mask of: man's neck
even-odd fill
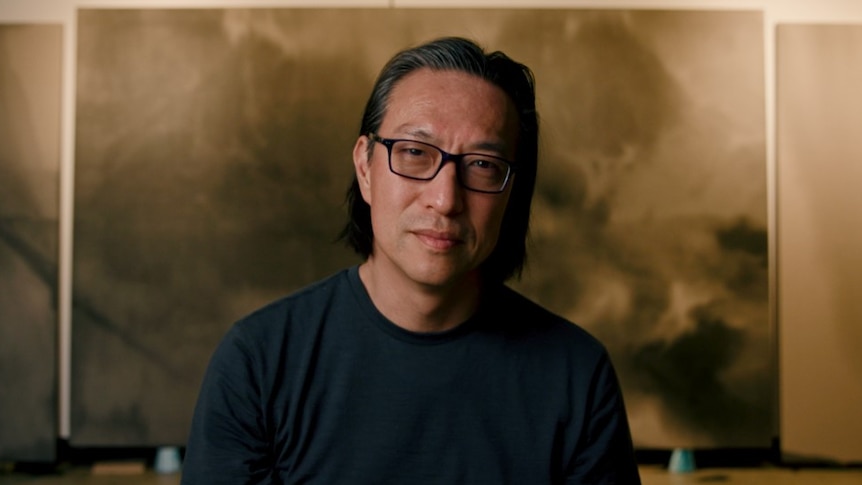
[[[376,308],[389,320],[406,330],[418,333],[442,332],[456,327],[471,317],[475,312],[478,306],[481,290],[478,273],[468,275],[450,284],[438,286],[424,285],[406,278],[399,278],[375,265],[370,259],[359,267],[359,276]]]

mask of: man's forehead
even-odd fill
[[[431,143],[438,142],[444,128],[469,119],[488,129],[475,143],[476,147],[505,153],[514,146],[518,131],[518,115],[514,103],[503,89],[491,82],[477,75],[457,70],[434,70],[427,68],[421,68],[404,76],[395,83],[389,95],[381,122],[392,134],[407,135]]]

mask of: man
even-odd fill
[[[183,484],[298,483],[327,484],[444,484],[639,483],[622,396],[606,350],[582,329],[548,312],[502,284],[521,270],[537,163],[538,128],[532,72],[501,53],[486,54],[471,41],[447,37],[397,54],[384,68],[372,91],[353,152],[355,177],[348,196],[350,220],[343,236],[365,261],[257,311],[234,325],[214,354],[203,383],[187,449]]]

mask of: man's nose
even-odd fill
[[[434,178],[428,181],[425,186],[423,196],[427,205],[439,213],[446,215],[457,214],[464,210],[464,189],[461,185],[458,179],[457,166],[457,162],[444,164]]]

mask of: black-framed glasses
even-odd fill
[[[461,186],[469,190],[485,193],[500,193],[504,191],[514,171],[513,163],[502,158],[486,154],[475,153],[451,154],[431,144],[409,139],[390,139],[381,137],[374,133],[368,133],[368,139],[382,144],[387,148],[390,172],[409,179],[427,181],[433,179],[448,161],[456,162],[457,169],[457,177]]]

